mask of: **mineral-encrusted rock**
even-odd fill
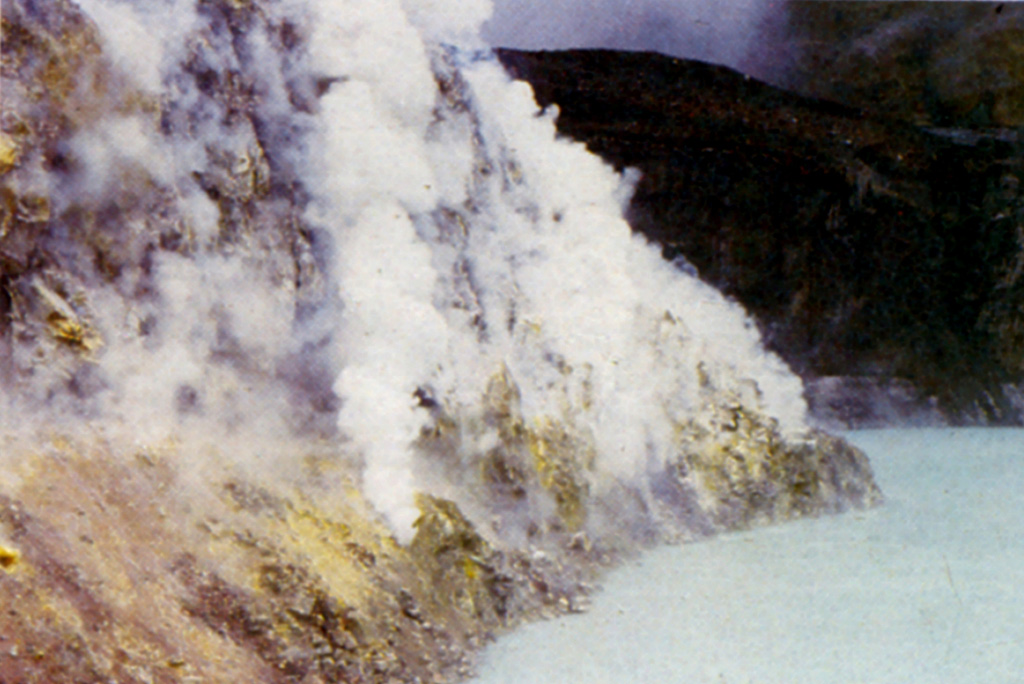
[[[1024,201],[1020,148],[1014,135],[992,130],[933,130],[871,116],[860,110],[787,93],[726,68],[651,54],[603,51],[525,52],[506,50],[498,54],[513,74],[532,84],[541,105],[557,105],[559,131],[582,142],[620,168],[633,167],[642,172],[629,211],[633,227],[663,246],[665,254],[737,299],[757,318],[766,343],[808,381],[823,377],[897,378],[911,385],[916,412],[937,412],[943,422],[1017,424],[1024,418],[1013,400],[1024,373],[1021,357],[1024,310]],[[836,13],[851,3],[807,3]]]
[[[448,501],[425,502],[419,536],[410,548],[399,547],[347,479],[345,467],[328,454],[308,454],[299,492],[264,480],[219,482],[210,487],[188,481],[175,467],[189,456],[173,449],[129,455],[110,450],[109,445],[66,444],[43,448],[44,454],[18,452],[25,475],[19,487],[4,483],[0,501],[0,681],[12,684],[104,680],[127,682],[249,681],[268,682],[333,682],[450,681],[469,672],[469,654],[498,631],[535,613],[523,605],[546,605],[551,612],[564,612],[553,590],[572,574],[549,563],[518,571],[494,553]],[[579,595],[579,580],[566,582]]]
[[[663,499],[676,500],[673,507],[690,533],[711,533],[871,506],[881,502],[883,496],[872,478],[870,466],[864,454],[844,441],[815,430],[799,436],[783,435],[776,421],[754,410],[737,393],[716,388],[708,378],[705,388],[705,400],[702,410],[678,429],[678,457],[667,465],[667,477],[661,479],[657,491]],[[680,506],[677,501],[692,498],[696,505]]]
[[[248,254],[246,278],[277,294],[283,314],[302,312],[327,301],[309,227],[301,220],[304,199],[282,152],[293,140],[289,125],[256,106],[251,91],[264,84],[245,32],[267,31],[280,37],[286,28],[265,26],[267,18],[247,3],[210,2],[199,7],[209,25],[190,42],[179,87],[195,96],[167,102],[134,84],[102,48],[101,29],[68,0],[39,4],[5,0],[3,20],[3,164],[0,191],[0,382],[40,401],[52,402],[69,389],[80,401],[75,411],[97,411],[97,404],[109,401],[108,384],[91,361],[105,343],[119,343],[111,353],[130,359],[133,350],[154,348],[190,334],[156,315],[168,297],[156,287],[156,270],[183,264],[182,280],[201,276],[188,271],[187,260],[198,256],[223,265],[219,275],[209,279],[211,289],[230,288],[231,279],[241,280],[223,258],[242,251]],[[332,428],[322,417],[332,411],[329,382],[314,366],[328,362],[298,352],[239,368],[240,357],[259,358],[262,340],[243,334],[244,323],[213,303],[191,300],[177,304],[185,316],[224,318],[216,359],[223,374],[257,384],[284,381],[292,386],[291,399],[277,406],[281,413],[320,430]],[[213,409],[213,377],[203,382],[168,388],[184,411],[201,404]],[[195,148],[194,165],[186,179],[161,146]],[[106,329],[117,330],[113,340],[104,340],[96,328],[100,316]],[[212,235],[198,232],[202,223],[213,223]],[[281,53],[288,55],[288,41],[281,37]],[[225,401],[240,407],[237,392]]]
[[[360,494],[351,462],[333,444],[285,459],[295,465],[287,478],[203,471],[187,447],[127,451],[111,442],[5,443],[6,475],[0,487],[0,596],[4,608],[0,680],[15,683],[66,681],[104,677],[126,682],[249,681],[274,682],[376,682],[455,681],[472,671],[472,653],[488,640],[523,621],[583,609],[596,574],[614,560],[659,540],[692,539],[723,531],[878,504],[881,498],[863,454],[843,441],[820,433],[784,437],[773,420],[745,406],[735,394],[709,387],[705,409],[678,429],[679,458],[651,474],[653,499],[645,502],[641,491],[612,487],[593,494],[582,486],[589,468],[587,450],[545,435],[564,435],[568,428],[514,426],[489,455],[428,451],[429,457],[475,461],[452,494],[494,519],[493,529],[474,526],[454,501],[423,495],[416,535],[409,546],[399,546]],[[226,443],[217,449],[202,448],[202,459],[220,464],[237,445]],[[509,396],[515,396],[514,379],[504,377]],[[584,512],[600,523],[585,527]],[[506,465],[496,475],[498,452]],[[538,440],[549,450],[537,457]]]
[[[483,370],[479,388],[444,394],[428,383],[401,389],[402,407],[424,417],[406,444],[423,487],[405,545],[379,504],[392,490],[388,480],[371,497],[368,456],[339,425],[343,404],[334,384],[353,349],[340,350],[337,320],[379,300],[343,300],[360,283],[332,281],[338,258],[349,258],[309,216],[318,178],[310,168],[319,99],[336,83],[305,64],[312,30],[270,2],[199,2],[179,45],[167,45],[165,73],[133,78],[103,35],[109,28],[65,1],[4,0],[0,169],[0,549],[0,683],[17,684],[67,682],[444,682],[466,677],[480,645],[523,621],[580,610],[600,569],[648,544],[876,503],[878,490],[858,453],[822,434],[782,432],[765,412],[756,382],[734,378],[726,364],[705,369],[704,407],[691,415],[671,401],[650,411],[676,410],[670,462],[653,460],[640,476],[602,470],[592,421],[595,370],[541,348],[543,322],[517,320],[516,301],[498,322],[537,347],[538,363],[550,364],[538,410],[534,369],[497,361]],[[436,97],[427,107],[441,133],[469,140],[464,202],[419,213],[416,229],[437,237],[437,259],[451,259],[452,278],[429,295],[467,318],[472,340],[492,334],[466,246],[472,231],[491,231],[481,204],[512,195],[509,214],[538,215],[515,157],[487,139],[488,131],[452,50],[433,45],[422,66]],[[751,467],[723,475],[740,458]],[[666,327],[681,328],[666,310]]]

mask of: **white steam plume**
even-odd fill
[[[345,305],[341,336],[345,366],[335,386],[342,400],[340,425],[366,455],[366,492],[405,540],[417,515],[412,496],[419,483],[413,441],[431,417],[413,401],[417,388],[428,387],[449,406],[467,407],[478,401],[488,375],[505,366],[518,382],[527,419],[566,418],[595,438],[599,469],[627,478],[638,477],[648,459],[672,456],[672,425],[697,405],[697,364],[759,381],[767,409],[790,427],[802,426],[804,408],[799,380],[760,346],[757,334],[739,307],[668,264],[622,220],[622,179],[579,145],[557,140],[553,118],[539,115],[529,86],[511,81],[494,59],[457,50],[451,58],[428,37],[465,33],[463,22],[446,31],[438,18],[462,15],[433,4],[425,40],[416,35],[397,3],[383,3],[371,12],[339,11],[339,5],[322,6],[310,59],[336,81],[320,102],[322,154],[315,164],[320,179],[316,220],[330,226],[339,253],[336,276]],[[431,65],[447,58],[457,61],[470,111],[445,110]],[[471,274],[474,321],[445,297],[459,272]],[[438,215],[453,214],[466,235],[451,239]],[[577,399],[585,386],[593,397],[585,403]]]
[[[111,192],[127,170],[142,166],[177,199],[184,248],[144,258],[147,266],[112,283],[97,282],[90,296],[105,345],[95,358],[97,414],[148,440],[177,434],[189,423],[232,440],[287,440],[298,406],[317,404],[365,463],[363,490],[403,542],[412,537],[416,491],[432,489],[414,442],[433,419],[423,396],[457,417],[477,415],[489,379],[504,368],[519,387],[524,422],[559,421],[591,439],[596,449],[594,486],[606,477],[644,482],[647,464],[674,458],[674,429],[698,407],[702,372],[727,385],[756,380],[765,410],[790,430],[805,426],[801,383],[777,357],[765,351],[742,308],[663,260],[621,217],[632,184],[579,145],[557,138],[553,111],[539,113],[529,85],[511,80],[481,43],[476,27],[490,14],[490,3],[465,0],[286,0],[261,4],[271,26],[293,25],[303,47],[284,56],[278,35],[258,28],[234,35],[234,52],[224,50],[202,8],[184,0],[155,4],[89,0],[84,7],[103,26],[111,59],[118,65],[140,51],[136,86],[164,98],[161,123],[133,113],[84,128],[71,147],[84,173],[66,189],[64,204]],[[302,216],[290,205],[242,236],[223,236],[224,212],[261,194],[262,153],[273,161],[276,178],[302,187]],[[260,135],[246,117],[229,117],[184,71],[245,72],[258,108]],[[303,222],[317,238],[301,244],[280,244],[281,217]],[[324,293],[302,295],[303,263],[313,261],[324,275]],[[144,243],[151,229],[147,214],[124,230],[125,253]],[[128,29],[119,35],[111,18],[124,16]],[[61,194],[53,187],[56,215],[61,211]],[[162,41],[139,42],[144,35],[162,35]],[[477,454],[491,437],[478,435]]]

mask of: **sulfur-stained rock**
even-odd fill
[[[19,148],[13,137],[5,133],[0,133],[0,175],[4,174],[10,170],[17,162],[20,152]]]
[[[856,456],[817,434],[801,452],[758,409],[758,394],[718,387],[705,414],[688,414],[688,372],[673,380],[663,407],[679,424],[678,454],[656,454],[640,474],[610,468],[593,433],[598,409],[599,355],[569,362],[547,329],[573,323],[522,315],[524,298],[512,276],[493,286],[478,282],[480,262],[535,260],[533,245],[506,256],[491,222],[511,216],[545,240],[551,232],[529,190],[530,168],[513,155],[469,86],[466,54],[407,35],[427,83],[416,106],[402,74],[331,54],[341,76],[313,60],[314,7],[258,1],[212,0],[182,9],[128,69],[119,40],[170,5],[96,3],[118,11],[88,16],[68,1],[4,0],[0,166],[0,622],[0,683],[95,682],[420,683],[454,681],[471,673],[473,654],[488,640],[521,622],[583,609],[593,580],[605,566],[650,544],[760,520],[826,512],[870,501],[844,478],[871,485]],[[405,159],[384,168],[366,193],[372,206],[310,148],[344,137],[348,154],[373,168],[381,152],[362,149],[363,137],[391,127],[398,142],[445,167],[463,165],[442,202],[430,184],[393,181]],[[489,351],[475,360],[426,361],[428,347],[459,349],[467,341]],[[395,524],[389,505],[405,485],[415,521],[415,529]],[[385,334],[359,327],[394,304]],[[741,454],[750,467],[721,471],[732,454]],[[456,138],[464,158],[450,158],[445,135]],[[344,391],[352,368],[362,394]],[[360,279],[339,279],[343,266],[355,268]],[[349,241],[356,232],[367,243],[360,252]],[[846,453],[846,472],[829,454]],[[683,341],[657,352],[688,351]]]
[[[882,503],[881,493],[873,478],[867,457],[858,449],[819,430],[812,430],[802,434],[782,434],[777,421],[761,413],[755,402],[743,401],[736,390],[718,385],[704,374],[704,405],[696,416],[681,424],[677,430],[678,457],[666,467],[667,487],[674,487],[680,497],[684,492],[695,499],[700,512],[692,511],[687,521],[693,533],[706,534],[714,530],[734,530],[797,518],[836,513],[852,508],[863,509]]]
[[[528,432],[528,447],[534,459],[534,466],[539,474],[541,486],[553,493],[559,516],[568,531],[577,532],[585,522],[588,487],[585,470],[593,465],[593,454],[589,446],[569,435],[564,426],[549,419],[544,419]]]
[[[20,562],[21,556],[20,552],[16,549],[6,546],[0,545],[0,567],[9,572],[13,570],[18,564]]]
[[[100,674],[134,682],[145,672],[162,682],[221,681],[241,677],[249,681],[437,681],[453,679],[467,667],[467,655],[488,636],[538,612],[542,603],[513,598],[536,584],[556,586],[559,580],[538,562],[518,571],[481,537],[451,502],[425,498],[418,534],[409,548],[399,547],[354,493],[324,510],[342,469],[328,483],[307,481],[301,492],[267,483],[235,480],[224,483],[221,493],[182,481],[175,465],[189,457],[174,450],[128,462],[108,445],[89,446],[66,443],[47,455],[24,458],[23,466],[36,472],[17,491],[17,499],[0,493],[0,533],[6,541],[0,547],[0,593],[7,616],[5,650],[21,655],[0,658],[0,679],[15,682],[71,681]],[[68,520],[58,528],[49,520]]]

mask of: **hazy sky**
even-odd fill
[[[494,46],[542,49],[581,47],[601,47],[636,50],[646,50],[740,67],[767,19],[780,19],[785,0],[544,0],[494,0],[495,9],[493,17],[484,27],[484,37]]]

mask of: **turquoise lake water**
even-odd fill
[[[589,613],[530,625],[498,641],[485,652],[476,684],[627,684],[631,683],[760,684],[1007,684],[1024,682],[1024,429],[933,429],[854,431],[846,436],[868,453],[887,502],[877,509],[732,534],[689,545],[660,548],[607,575]]]

